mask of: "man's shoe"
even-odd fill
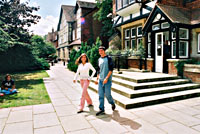
[[[114,111],[116,107],[114,103],[112,106],[112,110]]]
[[[93,107],[93,105],[91,104],[89,105],[87,106],[89,107]]]
[[[104,110],[100,110],[100,111],[96,113],[96,117],[97,116],[104,114],[105,114]]]

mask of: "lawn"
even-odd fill
[[[44,84],[43,79],[45,77],[49,77],[46,71],[35,71],[31,72],[27,72],[17,73],[11,74],[13,79],[14,79],[17,90],[18,88],[19,93],[12,95],[1,97],[0,98],[0,108],[15,107],[29,105],[42,104],[46,103],[50,103],[50,100]],[[0,80],[1,82],[4,78],[4,74],[0,74]]]

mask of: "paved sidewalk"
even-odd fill
[[[51,104],[44,104],[14,108],[0,109],[0,134],[70,134],[200,134],[200,98],[191,99],[175,102],[157,105],[141,108],[126,110],[118,106],[114,112],[111,110],[111,106],[106,101],[105,109],[107,114],[97,117],[94,115],[98,110],[98,95],[95,93],[89,90],[89,92],[94,104],[94,108],[85,108],[85,112],[81,114],[76,114],[80,102],[81,92],[80,84],[73,84],[72,82],[74,74],[66,69],[60,64],[52,67],[48,72],[51,77],[44,80],[48,92],[52,102]]]

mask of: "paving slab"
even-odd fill
[[[54,113],[49,113],[45,114],[42,114],[34,115],[34,122],[33,120],[34,124],[34,128],[39,128],[52,126],[59,125],[60,123],[58,119],[56,114]]]
[[[163,129],[165,131],[169,134],[200,134],[199,132],[194,130],[195,129],[188,128],[188,127],[183,125],[183,124],[173,121],[159,125],[159,128]]]
[[[52,104],[55,106],[62,106],[71,104],[71,102],[66,98],[60,98],[58,99],[50,99],[52,100]]]
[[[33,119],[32,114],[32,110],[22,110],[20,111],[12,111],[9,116],[7,122],[8,123],[14,123],[19,122],[32,121]]]
[[[59,125],[60,126],[55,126],[42,128],[36,129],[34,130],[34,134],[65,134],[65,133],[62,127]]]
[[[7,118],[3,118],[1,119],[0,120],[0,134],[2,133],[3,129],[5,126]]]
[[[7,124],[2,134],[33,134],[33,128],[32,121],[28,121],[30,122],[23,122],[17,123]]]
[[[55,107],[57,115],[60,117],[61,116],[66,116],[73,115],[77,114],[77,110],[78,111],[75,107],[74,105],[68,105],[66,106],[61,106]]]
[[[16,111],[27,110],[32,110],[33,106],[31,105],[32,106],[28,106],[14,107],[10,110],[12,111]]]
[[[94,130],[96,129],[91,128],[89,129],[85,129],[78,131],[70,132],[66,134],[99,134]]]
[[[135,119],[137,120],[133,120],[132,122],[129,121],[124,123],[123,125],[131,132],[135,134],[168,134],[164,131],[163,131],[150,123],[149,123],[146,121],[142,119]]]
[[[0,109],[0,119],[3,118],[7,118],[8,117],[11,110],[10,108],[3,108],[5,109]]]
[[[124,133],[129,131],[124,127],[122,126],[117,122],[113,120],[111,119],[113,118],[108,117],[110,118],[105,118],[93,120],[89,121],[90,123],[96,130],[99,134],[119,134]]]
[[[200,125],[196,125],[198,126],[191,127],[194,129],[198,131],[199,131],[200,134]]]
[[[53,104],[42,104],[38,105],[34,105],[33,108],[33,114],[39,114],[46,113],[50,113],[55,111],[52,105]]]
[[[65,131],[68,132],[76,131],[88,128],[91,128],[91,126],[85,118],[81,115],[74,115],[70,116],[60,117],[61,123]]]

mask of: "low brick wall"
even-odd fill
[[[189,64],[185,64],[184,67],[184,75],[185,77],[190,79],[194,82],[196,83],[200,83],[200,65]]]
[[[168,65],[168,74],[174,75],[178,75],[178,71],[175,66],[174,64],[180,59],[167,59]]]
[[[139,58],[135,57],[129,57],[128,60],[128,67],[133,68],[140,69],[140,62]],[[147,58],[147,70],[152,71],[153,69],[153,61],[155,61],[151,58]],[[143,58],[143,62],[142,69],[145,69],[144,62],[145,62]]]

